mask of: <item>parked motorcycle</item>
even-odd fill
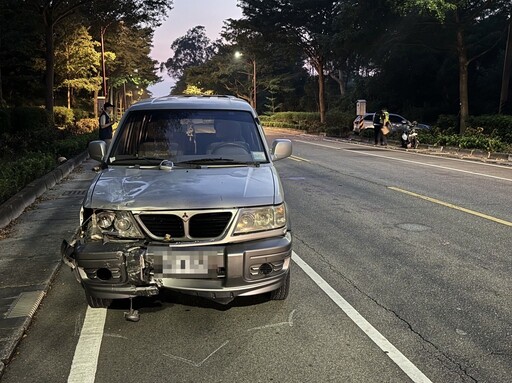
[[[401,146],[408,149],[413,148],[417,149],[416,148],[420,145],[419,144],[418,134],[416,129],[417,123],[415,120],[412,124],[406,126],[402,132],[401,139]]]

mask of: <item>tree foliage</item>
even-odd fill
[[[73,91],[84,90],[93,93],[100,85],[100,54],[97,52],[98,42],[93,41],[88,31],[83,25],[78,28],[67,28],[67,31],[59,41],[56,47],[55,56],[56,79],[55,88],[67,88],[67,107],[71,108],[71,99]]]
[[[453,45],[458,60],[459,82],[460,120],[460,132],[464,133],[469,115],[469,65],[494,48],[503,37],[503,31],[507,17],[510,18],[511,1],[501,1],[479,0],[475,1],[455,0],[407,0],[401,5],[396,5],[404,11],[415,11],[419,13],[432,13],[437,20],[451,29]],[[479,36],[478,40],[472,37]],[[486,31],[482,35],[482,30]]]
[[[243,16],[238,20],[227,20],[220,39],[212,42],[201,25],[191,28],[184,36],[169,42],[170,59],[160,64],[149,58],[153,31],[171,7],[171,2],[163,0],[59,1],[35,0],[1,0],[0,9],[0,104],[64,105],[68,88],[73,107],[89,103],[102,90],[97,84],[98,76],[105,72],[107,93],[120,109],[143,94],[146,87],[158,81],[158,66],[177,80],[171,93],[208,92],[236,95],[249,101],[262,113],[280,110],[314,112],[324,121],[328,112],[354,112],[356,100],[367,99],[368,112],[385,105],[392,111],[413,119],[433,123],[440,114],[460,115],[460,132],[469,115],[512,111],[510,79],[512,50],[510,32],[512,3],[508,0],[393,0],[371,1],[339,0],[239,0]],[[107,70],[98,67],[99,45],[103,39]],[[243,54],[235,59],[235,51]]]
[[[46,87],[45,98],[46,110],[53,112],[54,99],[53,94],[55,74],[55,30],[65,21],[71,17],[81,14],[90,24],[99,23],[101,28],[101,35],[103,36],[105,29],[113,23],[124,20],[131,25],[158,25],[162,18],[171,7],[173,2],[165,0],[112,0],[107,2],[99,0],[70,0],[64,1],[42,0],[25,0],[19,3],[23,9],[31,10],[40,14],[40,21],[44,28],[45,64],[45,83]]]
[[[197,26],[187,31],[186,35],[178,38],[171,44],[171,50],[175,53],[166,62],[161,64],[161,71],[165,67],[169,75],[170,76],[178,78],[182,76],[187,68],[201,65],[211,59],[215,53],[215,48],[211,41],[206,35],[206,31],[204,26]]]

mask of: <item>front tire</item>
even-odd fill
[[[285,279],[285,280],[282,286],[275,290],[270,293],[270,296],[271,300],[285,300],[287,297],[289,293],[290,285],[290,275],[291,273],[289,269]]]

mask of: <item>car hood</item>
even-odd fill
[[[118,167],[106,169],[100,173],[91,186],[84,201],[84,207],[121,210],[155,210],[190,209],[227,208],[268,205],[282,202],[282,188],[278,180],[275,170],[272,166],[261,166],[259,167],[212,167],[197,169],[189,169],[175,168],[171,170],[145,169]]]

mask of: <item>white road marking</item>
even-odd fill
[[[388,159],[397,161],[410,163],[423,166],[436,168],[474,175],[490,178],[511,182],[512,182],[512,178],[506,178],[482,173],[463,170],[440,165],[430,164],[418,161],[396,158],[378,154],[344,149],[337,147],[309,142],[307,141],[297,140],[295,141],[315,146],[319,146],[339,150],[348,151],[352,153],[369,156]],[[487,164],[481,164],[476,162],[474,164],[491,166],[498,167],[497,165]],[[442,159],[448,159],[447,157]],[[502,169],[504,167],[499,167]]]
[[[334,146],[312,142],[300,140],[294,140],[298,142],[299,142],[316,146],[324,147],[337,150],[342,150],[341,148]]]
[[[334,302],[386,355],[416,383],[432,383],[425,375],[380,333],[316,272],[293,251],[292,259]],[[92,309],[88,306],[80,336],[76,349],[67,383],[94,383],[99,355],[107,313],[107,309]],[[163,355],[196,367],[200,367],[212,356],[229,343],[229,339],[221,345],[201,361],[197,362],[170,354]],[[296,310],[293,310],[289,315],[287,322],[253,328],[248,331],[283,325],[293,326],[293,316]]]
[[[335,290],[318,274],[293,251],[292,259],[334,302],[390,359],[416,383],[433,383],[424,374],[378,331],[360,314]]]
[[[70,383],[94,383],[97,368],[97,364],[102,340],[104,327],[107,313],[107,309],[94,309],[87,307],[86,314],[74,356],[67,382]]]
[[[306,162],[310,162],[309,160],[293,155],[292,154],[289,158],[295,161],[301,162],[302,161]]]

